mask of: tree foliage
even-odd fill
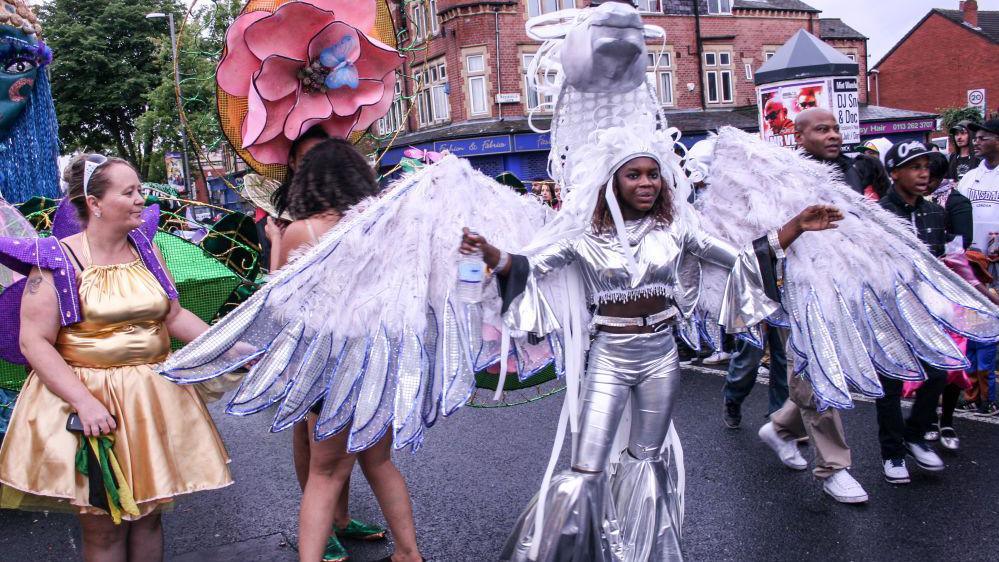
[[[154,136],[138,131],[136,121],[147,109],[147,97],[162,81],[162,63],[156,57],[157,43],[166,32],[163,20],[146,20],[146,14],[152,12],[180,12],[180,4],[172,0],[51,0],[39,9],[46,41],[56,55],[50,67],[53,93],[60,124],[60,133],[66,151],[85,150],[109,151],[130,160],[145,174],[149,167],[149,158],[156,140]]]
[[[146,19],[146,14],[153,12],[173,13],[178,34],[180,79],[183,105],[194,141],[189,150],[192,172],[197,172],[195,143],[206,152],[219,148],[221,136],[216,114],[214,74],[224,43],[225,30],[238,14],[243,4],[242,0],[199,1],[191,17],[185,19],[186,0],[50,0],[39,9],[46,41],[56,54],[51,69],[54,95],[64,150],[70,152],[81,150],[104,151],[119,155],[133,162],[145,178],[162,182],[164,174],[163,152],[181,150],[179,118],[168,23],[165,19]]]
[[[192,173],[196,173],[198,152],[215,152],[223,141],[217,117],[215,93],[215,69],[223,48],[226,29],[239,13],[243,0],[217,0],[201,3],[185,21],[177,20],[179,69],[180,73],[181,97],[189,129],[189,149]],[[147,95],[148,109],[137,121],[139,130],[159,140],[157,159],[150,171],[150,177],[158,176],[161,152],[181,150],[180,125],[173,71],[171,47],[169,37],[164,37],[156,55],[163,72],[161,83]]]
[[[947,108],[940,110],[941,120],[941,131],[948,131],[956,124],[962,121],[967,120],[977,123],[982,122],[983,118],[981,111],[976,107],[962,107],[958,108]]]

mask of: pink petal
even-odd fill
[[[343,138],[347,138],[356,127],[355,126],[359,114],[356,114],[346,117],[335,115],[319,124],[331,137]]]
[[[355,39],[353,47],[346,59],[352,62],[357,60],[361,53],[361,43],[359,39],[360,34],[354,27],[338,21],[330,24],[320,31],[310,40],[308,50],[309,56],[309,60],[318,60],[320,54],[323,50],[336,44],[345,36],[351,36]]]
[[[378,79],[385,75],[388,71],[397,69],[401,66],[404,58],[398,51],[373,38],[362,34],[360,38],[361,46],[361,55],[355,62],[360,78]]]
[[[295,140],[305,131],[313,125],[329,118],[333,115],[332,105],[325,94],[320,93],[316,94],[303,91],[294,107],[288,115],[284,125],[284,135],[291,140]]]
[[[369,34],[374,28],[377,14],[375,0],[309,0],[320,8],[334,12],[339,20],[347,23]]]
[[[242,124],[242,144],[244,149],[256,144],[260,144],[270,141],[283,132],[283,127],[289,113],[295,105],[296,97],[294,93],[274,102],[262,99],[256,89],[251,89],[248,98],[248,110]]]
[[[306,61],[308,53],[308,40],[334,20],[334,14],[306,2],[293,1],[282,5],[270,16],[250,26],[245,33],[245,40],[249,50],[262,61],[273,54]]]
[[[253,83],[259,94],[263,99],[272,101],[281,99],[296,91],[299,86],[298,72],[308,64],[302,60],[288,58],[277,55],[266,58],[260,67],[260,71],[254,79]]]
[[[282,165],[287,164],[292,142],[282,135],[278,135],[276,138],[269,142],[248,147],[247,150],[257,161],[263,164],[275,164]]]
[[[341,116],[353,115],[362,107],[377,104],[383,97],[385,89],[380,80],[359,80],[358,88],[352,89],[346,86],[327,92],[327,96],[332,104],[334,113]]]
[[[246,97],[248,92],[252,75],[259,66],[260,60],[251,53],[244,42],[244,35],[247,28],[252,24],[270,15],[267,11],[256,11],[246,13],[238,17],[226,32],[226,53],[217,69],[217,83],[222,90],[234,96]]]
[[[359,112],[358,121],[355,127],[358,130],[366,130],[373,123],[386,114],[391,107],[394,101],[396,77],[395,70],[391,71],[382,78],[383,90],[383,95],[376,103],[361,108]]]

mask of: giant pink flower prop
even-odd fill
[[[396,71],[404,59],[396,50],[368,36],[375,22],[375,0],[311,0],[287,2],[273,12],[259,11],[244,13],[226,31],[226,53],[217,70],[217,81],[220,88],[231,95],[248,98],[248,111],[241,126],[243,147],[262,164],[286,164],[291,143],[312,126],[320,125],[332,136],[345,137],[355,130],[364,130],[387,112],[393,101]]]

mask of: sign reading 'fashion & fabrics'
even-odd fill
[[[469,156],[493,154],[508,153],[512,151],[512,140],[510,135],[498,135],[496,136],[482,137],[467,139],[440,141],[434,143],[434,150],[438,152],[442,152],[446,151],[457,156],[465,157]]]

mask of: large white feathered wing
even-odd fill
[[[197,383],[231,371],[254,357],[258,359],[229,404],[228,412],[244,416],[277,405],[272,431],[282,430],[301,420],[313,405],[322,403],[315,435],[321,440],[349,426],[349,450],[363,450],[393,430],[396,448],[419,445],[425,428],[464,405],[474,388],[474,373],[497,359],[500,342],[482,342],[482,323],[501,326],[497,293],[491,282],[485,287],[483,305],[467,306],[450,297],[457,277],[458,248],[463,226],[471,226],[499,247],[522,248],[547,218],[547,208],[534,199],[520,196],[473,169],[467,161],[449,155],[437,163],[401,180],[381,194],[358,205],[312,249],[281,271],[255,295],[190,344],[170,357],[161,369],[165,377],[180,383]],[[550,350],[518,345],[515,356],[523,378],[540,368],[551,358]]]
[[[946,370],[966,368],[967,360],[948,335],[948,330],[975,340],[992,342],[999,339],[999,309],[927,251],[909,223],[884,210],[843,184],[837,170],[728,126],[717,135],[707,190],[696,204],[704,230],[740,246],[780,226],[810,204],[823,203],[838,206],[846,216],[837,230],[804,234],[787,250],[781,308],[773,322],[789,326],[796,371],[810,378],[820,407],[851,408],[850,387],[871,397],[883,395],[877,373],[902,380],[922,380],[925,376],[919,360]],[[700,307],[708,318],[716,318],[726,272],[705,264]]]

